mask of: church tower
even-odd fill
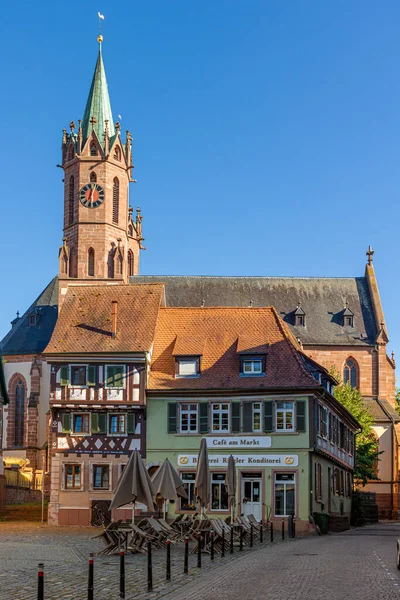
[[[78,128],[72,120],[69,133],[63,130],[62,147],[62,167],[64,171],[64,229],[63,243],[59,252],[60,301],[69,284],[99,281],[106,283],[127,283],[130,276],[139,274],[139,255],[142,248],[142,216],[138,208],[135,217],[129,203],[129,185],[132,180],[132,156],[130,131],[126,131],[125,143],[122,138],[119,121],[114,124],[102,55],[102,36],[98,36],[99,52],[83,119],[78,121]]]

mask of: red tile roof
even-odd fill
[[[157,322],[155,340],[148,388],[152,390],[215,389],[230,389],[317,388],[319,384],[306,368],[295,338],[282,321],[273,307],[259,308],[202,308],[160,308]],[[175,378],[175,356],[176,340],[189,340],[187,348],[192,348],[190,341],[200,337],[205,340],[201,361],[201,375],[197,378]],[[264,347],[267,351],[265,376],[240,377],[240,357],[238,347],[243,352],[246,345],[249,349],[249,354],[254,353],[256,348]],[[182,352],[184,346],[183,341],[178,344]]]
[[[150,351],[154,338],[157,317],[163,294],[163,284],[115,285],[103,285],[78,285],[69,287],[50,341],[45,350],[45,354],[74,353],[137,352]],[[114,340],[112,336],[112,302],[117,302],[117,332]]]

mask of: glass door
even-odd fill
[[[262,478],[254,477],[243,475],[242,480],[241,500],[242,512],[244,515],[248,515],[252,514],[259,522],[262,518]]]

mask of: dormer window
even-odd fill
[[[176,378],[185,378],[198,377],[200,373],[200,361],[199,357],[187,357],[183,358],[177,357],[176,360]]]
[[[300,326],[304,327],[306,323],[306,315],[304,311],[301,307],[300,302],[299,303],[294,313],[294,325],[296,326]]]
[[[349,310],[349,305],[346,301],[346,305],[343,311],[343,326],[346,327],[354,327],[354,315],[350,309]]]
[[[248,356],[244,355],[246,356],[241,356],[241,367],[240,376],[260,376],[265,375],[265,357],[261,356]]]
[[[97,151],[97,146],[95,142],[93,140],[90,145],[90,156],[97,156],[98,152]]]
[[[29,317],[29,326],[35,326],[37,321],[36,318],[36,314],[30,314]]]

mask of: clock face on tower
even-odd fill
[[[104,200],[104,190],[101,186],[96,183],[87,183],[80,191],[80,201],[82,205],[88,208],[96,208],[102,204]]]

